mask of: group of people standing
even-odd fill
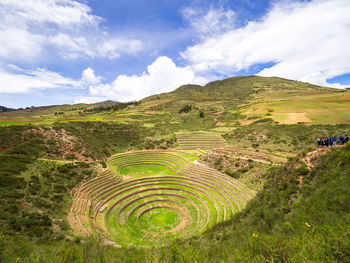
[[[319,138],[317,139],[317,143],[319,147],[324,146],[330,146],[343,145],[349,141],[349,136],[345,135],[346,136],[332,137],[325,137]]]

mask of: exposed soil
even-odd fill
[[[106,117],[102,119],[105,120],[116,120],[125,118],[132,119],[132,117],[128,116],[119,116],[117,117]]]
[[[288,160],[287,159],[264,153],[260,152],[255,152],[243,150],[239,150],[231,147],[226,147],[228,148],[224,148],[216,149],[215,152],[219,154],[225,154],[236,158],[243,159],[251,159],[258,162],[265,163],[270,163],[274,161],[279,162],[285,162]]]
[[[14,119],[0,118],[0,121],[7,121],[22,122],[38,122],[43,120],[37,119]]]
[[[218,122],[214,125],[219,126],[225,126],[225,123],[221,122]]]
[[[311,122],[311,120],[306,116],[306,112],[302,112],[298,113],[299,112],[296,112],[292,113],[282,113],[286,115],[287,115],[287,119],[282,121],[279,121],[279,123],[284,124],[297,124],[299,122]]]
[[[185,228],[189,220],[190,216],[186,213],[186,215],[184,215],[181,219],[180,223],[174,228],[168,231],[171,233],[173,233],[177,232],[182,229]]]
[[[133,178],[131,177],[133,176],[122,175],[122,179],[123,181],[126,180]]]
[[[332,149],[334,148],[332,147],[320,147],[315,150],[307,153],[307,154],[302,160],[306,165],[309,169],[310,168],[314,167],[314,162],[317,158],[319,155],[323,154]],[[340,146],[334,146],[337,147],[342,147]]]
[[[74,158],[80,161],[91,162],[95,161],[90,157],[84,155],[86,152],[85,143],[79,139],[72,135],[67,132],[66,130],[62,129],[58,131],[52,128],[48,129],[44,129],[40,128],[41,129],[36,129],[26,130],[23,134],[23,138],[24,140],[26,135],[33,133],[40,134],[43,138],[47,144],[54,145],[53,148],[57,149],[55,152],[51,152],[46,159],[51,160],[57,160],[61,161],[60,159],[69,157],[74,156]]]

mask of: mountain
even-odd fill
[[[291,124],[300,122],[311,123],[339,123],[350,122],[350,117],[346,112],[350,110],[350,92],[346,90],[341,90],[322,87],[302,82],[273,77],[269,78],[256,76],[248,76],[246,77],[235,77],[209,83],[205,86],[191,85],[185,85],[172,92],[168,93],[151,96],[142,100],[142,107],[146,109],[163,110],[167,110],[176,113],[186,105],[191,105],[202,111],[221,112],[226,111],[236,111],[236,113],[241,115],[240,124],[248,124],[254,121],[268,117],[280,123]]]
[[[0,118],[4,121],[0,124],[14,123],[43,122],[85,120],[89,121],[94,119],[92,115],[98,113],[100,120],[116,120],[119,116],[118,110],[123,109],[123,115],[128,121],[147,112],[154,111],[155,116],[161,111],[166,111],[174,115],[185,111],[200,112],[215,119],[219,125],[232,126],[228,120],[235,120],[241,124],[246,125],[258,120],[269,118],[282,124],[294,124],[299,122],[319,124],[333,124],[349,122],[350,117],[347,113],[350,109],[350,91],[327,88],[306,83],[273,77],[269,78],[256,76],[247,76],[243,77],[234,77],[209,83],[205,86],[193,85],[184,85],[172,92],[149,96],[136,103],[120,103],[112,101],[108,101],[92,104],[83,104],[40,107],[19,111],[0,113]],[[224,111],[226,117],[221,116]]]
[[[16,109],[9,108],[2,106],[0,106],[0,113],[2,112],[6,112],[13,111]]]

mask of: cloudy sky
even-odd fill
[[[212,0],[6,0],[0,0],[0,105],[11,107],[20,107],[83,102],[90,103],[110,99],[120,101],[137,100],[152,94],[174,90],[181,85],[190,83],[203,84],[213,80],[240,75],[277,76],[331,87],[342,88],[350,85],[350,0],[281,0]]]

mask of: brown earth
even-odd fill
[[[10,121],[25,122],[38,122],[43,120],[37,119],[14,119],[0,118],[0,121]]]
[[[57,131],[51,128],[49,129],[44,129],[41,128],[37,129],[26,130],[23,134],[23,140],[26,135],[33,133],[40,134],[47,144],[50,140],[50,144],[54,143],[56,150],[57,148],[57,153],[50,153],[46,159],[55,160],[59,160],[67,158],[70,155],[74,155],[76,159],[80,161],[93,162],[94,160],[90,157],[83,156],[86,152],[85,143],[81,140],[70,134],[64,129]],[[79,152],[76,148],[76,146],[80,146],[82,148]]]

